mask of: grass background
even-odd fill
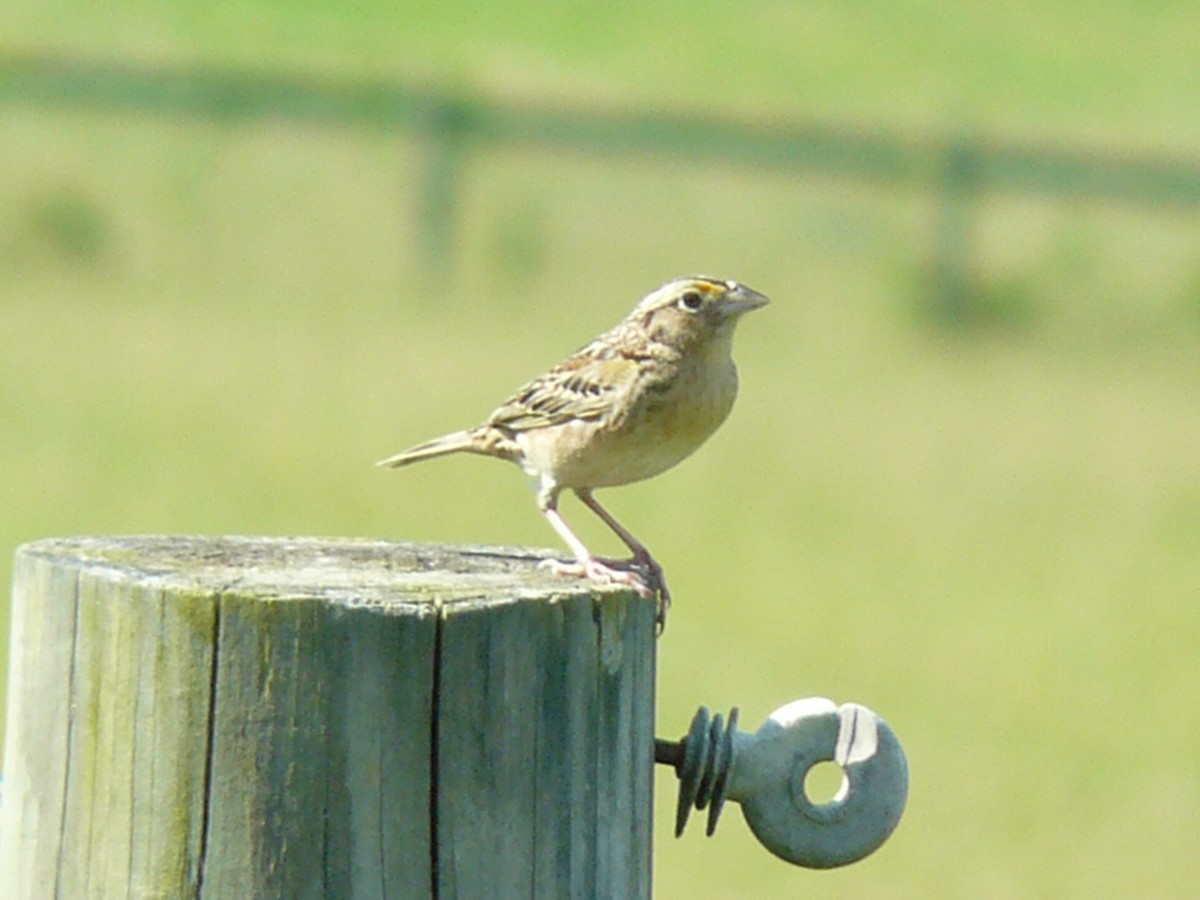
[[[1200,354],[1200,220],[1195,211],[989,194],[972,238],[978,284],[1019,314],[993,327],[946,333],[922,319],[938,198],[921,186],[890,188],[822,176],[518,148],[472,150],[465,159],[453,269],[434,281],[422,259],[414,177],[423,148],[390,134],[278,123],[220,124],[0,106],[0,577],[7,581],[16,544],[46,535],[122,532],[340,534],[554,545],[520,474],[488,460],[458,459],[387,475],[370,462],[427,436],[476,422],[512,389],[619,319],[644,292],[672,275],[700,271],[742,279],[776,301],[743,323],[737,346],[744,388],[731,422],[691,461],[658,479],[604,497],[667,566],[677,603],[659,654],[659,734],[681,734],[697,704],[740,708],[747,729],[790,698],[821,694],[874,707],[900,734],[913,771],[909,808],[895,837],[874,857],[840,872],[804,873],[765,855],[731,809],[715,838],[670,836],[675,779],[659,773],[654,866],[658,897],[1189,896],[1200,879],[1200,719],[1192,710],[1200,680]],[[687,109],[752,119],[811,117],[914,134],[957,129],[1121,152],[1195,157],[1200,138],[1198,15],[1190,3],[781,3],[420,5],[254,2],[85,4],[20,0],[0,7],[0,48],[377,76],[586,107]],[[612,541],[572,503],[565,512],[604,551]]]

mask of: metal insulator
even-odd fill
[[[852,702],[838,706],[824,697],[797,700],[776,710],[753,735],[737,731],[738,709],[731,709],[728,723],[702,706],[693,718],[688,734],[679,742],[656,741],[656,761],[674,766],[680,782],[675,834],[681,836],[692,809],[709,809],[706,833],[712,836],[726,798],[738,802],[752,831],[767,849],[789,862],[811,868],[831,868],[855,862],[877,849],[896,828],[905,806],[908,780],[907,765],[901,746],[889,726],[871,710]],[[822,761],[835,761],[843,770],[842,787],[829,803],[814,803],[806,793],[805,780],[810,768]]]

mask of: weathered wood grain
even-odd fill
[[[654,608],[629,593],[556,578],[537,569],[542,553],[509,548],[445,547],[378,541],[260,538],[59,538],[20,547],[16,569],[5,794],[0,842],[0,895],[13,898],[62,897],[540,897],[649,896],[651,771],[653,755]]]

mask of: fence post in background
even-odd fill
[[[932,260],[930,309],[934,319],[942,324],[957,326],[967,324],[973,310],[976,286],[971,274],[971,236],[973,209],[983,188],[980,153],[973,142],[966,139],[950,140],[944,147],[937,165],[937,219]]]
[[[430,102],[421,118],[421,127],[425,159],[419,182],[418,228],[425,255],[425,270],[435,276],[445,275],[450,269],[453,251],[458,182],[465,142],[469,131],[470,112],[463,103],[451,99],[435,98]]]
[[[448,547],[361,540],[136,537],[49,539],[19,548],[14,587],[10,694],[0,846],[0,894],[9,900],[55,896],[515,898],[650,897],[655,609],[629,592],[555,578],[537,569],[543,554],[506,548]]]

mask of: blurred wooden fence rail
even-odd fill
[[[642,154],[778,169],[814,170],[884,183],[927,183],[938,194],[941,213],[932,242],[935,281],[941,301],[951,316],[969,295],[970,209],[987,190],[1102,198],[1154,206],[1200,206],[1200,166],[1193,160],[1145,156],[1135,157],[993,140],[967,134],[919,137],[814,123],[751,122],[654,110],[627,112],[557,108],[502,102],[442,89],[404,86],[392,82],[195,66],[140,65],[10,54],[0,57],[0,102],[195,116],[224,121],[276,118],[408,131],[426,138],[429,152],[420,179],[420,227],[432,265],[444,268],[452,251],[456,182],[463,151],[473,146],[498,142],[550,145],[593,153]]]
[[[262,898],[478,898],[649,897],[654,708],[655,608],[626,589],[604,589],[546,574],[535,551],[343,539],[147,537],[45,539],[19,548],[14,582],[11,674],[0,847],[0,897],[5,899],[129,897]]]

